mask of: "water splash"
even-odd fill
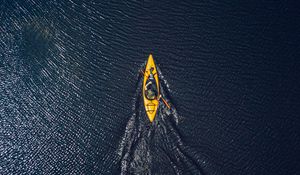
[[[135,96],[132,109],[133,113],[128,122],[126,128],[125,133],[119,146],[118,154],[120,155],[121,174],[170,174],[171,171],[175,174],[184,174],[188,173],[195,174],[202,174],[198,161],[194,160],[188,153],[190,149],[182,140],[178,126],[181,120],[179,114],[178,114],[174,105],[172,105],[172,109],[170,110],[161,102],[159,105],[159,109],[154,122],[150,123],[146,115],[142,100],[142,78],[141,74],[138,78]],[[158,69],[160,74],[161,92],[169,104],[171,102],[168,97],[169,86],[165,83],[167,82],[162,75],[160,70]]]

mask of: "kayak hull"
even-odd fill
[[[151,100],[147,99],[145,93],[145,89],[146,83],[149,77],[150,73],[150,69],[153,68],[153,69],[152,73],[154,74],[154,78],[156,82],[157,93],[158,95],[160,94],[159,90],[159,82],[157,69],[152,55],[151,53],[148,58],[148,59],[144,72],[143,89],[143,95],[145,110],[148,117],[151,123],[154,120],[158,109],[159,101],[160,100],[156,99]]]

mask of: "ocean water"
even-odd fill
[[[217,174],[300,174],[300,137],[299,133],[300,81],[300,47],[300,20],[299,5],[295,2],[286,1],[278,2],[251,1],[247,2],[231,1],[226,2],[208,1],[175,2],[131,1],[53,1],[31,0],[17,1],[1,0],[0,8],[0,174]],[[151,124],[146,116],[141,95],[142,77],[139,72],[143,67],[150,53],[152,53],[159,70],[162,94],[172,107],[171,112],[161,103],[155,121]]]

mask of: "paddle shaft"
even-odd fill
[[[171,108],[170,106],[162,96],[161,94],[160,97],[165,104],[168,108],[168,109],[172,109]]]
[[[140,74],[141,72],[143,76],[144,74],[143,70],[140,70]]]

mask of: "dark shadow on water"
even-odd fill
[[[38,79],[44,78],[40,75],[46,71],[50,74],[52,79],[57,79],[59,75],[58,76],[57,67],[52,66],[54,65],[56,66],[61,64],[61,60],[57,60],[57,55],[58,51],[54,44],[55,34],[55,29],[48,25],[43,23],[43,22],[36,19],[23,25],[22,30],[21,59],[21,63],[34,80],[38,83]]]

